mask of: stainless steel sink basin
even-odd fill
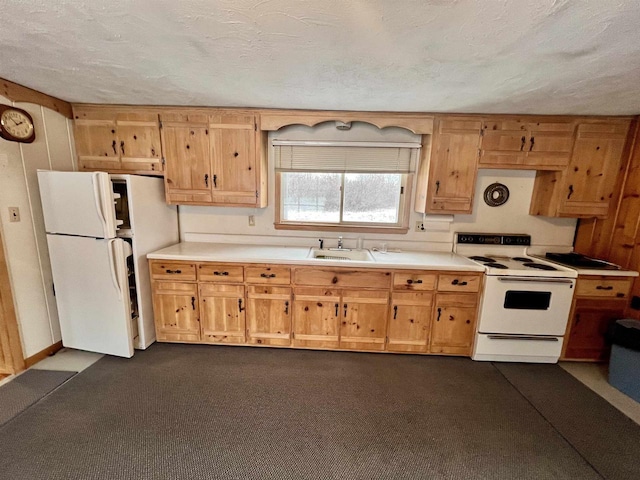
[[[375,261],[371,254],[368,250],[332,249],[324,249],[312,248],[308,257],[322,260],[337,261],[347,261],[370,262]]]

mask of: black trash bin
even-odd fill
[[[640,403],[640,321],[633,319],[622,319],[616,321],[613,327],[611,334],[612,347],[609,368],[609,383],[616,388]]]

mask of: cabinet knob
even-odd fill
[[[338,278],[334,276],[332,279],[332,283],[335,284],[338,282]]]

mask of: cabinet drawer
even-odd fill
[[[151,274],[153,279],[168,279],[180,281],[196,281],[196,266],[194,263],[170,262],[155,261],[151,263]]]
[[[438,281],[438,291],[459,292],[478,292],[480,287],[480,282],[481,276],[477,275],[459,274],[440,274]]]
[[[447,293],[443,294],[436,294],[436,307],[475,307],[478,302],[478,296],[474,294],[456,294]]]
[[[586,278],[582,278],[577,281],[576,290],[576,295],[586,297],[606,297],[625,298],[628,296],[632,283],[632,279],[628,278],[612,277],[610,278],[596,278],[592,279]]]
[[[422,273],[418,272],[414,273],[408,272],[395,272],[393,279],[393,286],[394,290],[400,290],[423,291],[434,290],[436,285],[437,275],[432,273]]]
[[[198,277],[200,281],[211,281],[223,283],[240,283],[244,281],[243,267],[236,265],[212,264],[207,263],[198,265]]]
[[[331,269],[299,268],[294,271],[294,283],[301,285],[334,286],[341,287],[389,288],[391,284],[391,276],[390,272],[375,271],[367,271]]]
[[[245,267],[245,274],[246,282],[258,284],[276,284],[287,285],[290,283],[291,275],[289,267],[271,266],[273,267]]]

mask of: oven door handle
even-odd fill
[[[560,340],[556,337],[548,336],[538,336],[516,335],[488,335],[488,338],[492,340],[523,340],[540,341],[553,342],[557,342]]]
[[[574,280],[569,279],[557,278],[548,278],[526,277],[498,277],[498,281],[508,283],[532,283],[555,284],[573,284]]]

